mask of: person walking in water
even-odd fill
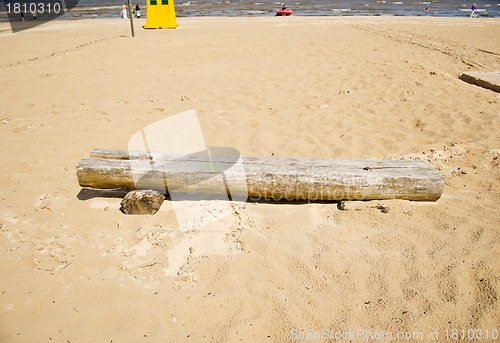
[[[476,13],[475,15],[477,8],[476,3],[474,3],[471,8],[471,12],[472,10],[470,17],[472,18],[476,17]]]
[[[428,13],[429,9],[429,2],[426,3],[425,13]]]

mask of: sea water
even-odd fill
[[[217,16],[275,16],[275,9],[280,7],[284,4],[293,11],[294,15],[305,16],[351,16],[355,15],[370,16],[429,16],[452,17],[465,17],[470,15],[470,8],[474,2],[461,0],[443,0],[429,1],[429,12],[425,12],[427,1],[413,0],[394,1],[390,0],[298,0],[285,2],[260,0],[253,1],[235,0],[216,1],[196,0],[180,0],[175,2],[176,17]],[[63,16],[62,19],[89,18],[119,18],[123,1],[109,0],[80,0],[77,6]],[[477,16],[482,17],[500,17],[500,0],[483,0],[475,2],[478,8]],[[144,17],[146,13],[146,1],[131,0],[134,7],[138,4],[141,8],[141,13]],[[7,20],[5,13],[0,13],[0,20]]]

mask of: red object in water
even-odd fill
[[[276,9],[276,16],[288,16],[293,14],[291,13],[293,13],[291,9]]]

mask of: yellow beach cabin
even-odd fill
[[[178,26],[176,20],[174,5],[174,0],[147,0],[147,15],[146,24],[143,28],[150,29],[175,28]]]

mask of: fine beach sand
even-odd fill
[[[0,141],[2,148],[0,171],[0,342],[295,342],[291,333],[330,330],[334,333],[361,330],[376,332],[421,332],[426,342],[429,330],[439,330],[439,340],[443,342],[446,329],[483,330],[499,329],[500,253],[499,227],[500,217],[500,94],[458,80],[463,71],[500,71],[500,19],[381,17],[265,17],[257,18],[178,18],[178,29],[144,31],[136,19],[136,37],[131,39],[129,21],[115,20],[58,21],[12,35],[7,24],[0,24]],[[235,147],[244,155],[363,159],[421,159],[429,161],[446,178],[443,196],[435,204],[398,201],[347,202],[343,211],[334,203],[234,203],[226,214],[227,203],[217,201],[198,204],[200,225],[181,233],[169,200],[155,216],[126,216],[119,211],[120,196],[80,192],[74,166],[94,148],[126,149],[129,138],[140,129],[165,117],[195,108],[207,145]]]

